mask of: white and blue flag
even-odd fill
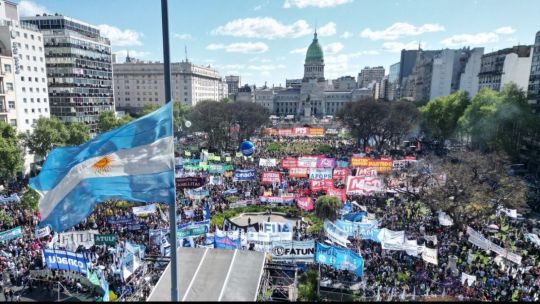
[[[172,127],[172,101],[159,109],[116,129],[110,130],[79,146],[56,148],[50,152],[39,175],[31,179],[29,185],[40,194],[39,210],[42,216],[41,227],[49,224],[54,231],[63,231],[76,225],[89,216],[97,204],[110,199],[137,202],[151,202],[174,203],[174,149]]]

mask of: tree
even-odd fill
[[[324,220],[328,220],[333,221],[337,218],[337,213],[341,207],[341,202],[338,197],[324,195],[326,196],[320,196],[317,200],[315,206],[315,212],[316,216]]]
[[[267,123],[269,119],[269,113],[267,109],[259,104],[250,102],[236,102],[232,103],[226,103],[224,108],[228,111],[232,112],[233,122],[238,124],[239,129],[238,132],[238,144],[244,139],[248,139],[252,136],[256,129]]]
[[[71,146],[77,146],[82,144],[86,142],[90,139],[90,130],[88,126],[86,124],[82,123],[70,123],[66,125],[67,130],[69,134],[69,138],[66,140],[65,144]]]
[[[30,210],[33,212],[37,210],[39,203],[40,197],[38,193],[34,190],[30,188],[27,188],[25,192],[23,194],[21,200],[21,206],[26,210]]]
[[[317,289],[318,283],[319,272],[315,269],[310,269],[301,275],[298,280],[299,284],[298,289],[298,300],[302,301],[313,302],[317,301],[318,299]]]
[[[23,164],[23,156],[16,130],[15,128],[4,122],[0,122],[0,181],[5,181],[16,177],[16,174],[22,170]]]
[[[521,212],[527,210],[527,184],[521,177],[509,176],[506,169],[509,163],[508,158],[504,153],[493,153],[487,154],[476,151],[464,151],[462,152],[453,152],[446,157],[441,158],[431,155],[425,159],[425,163],[430,164],[432,170],[420,170],[412,180],[413,184],[418,187],[420,191],[418,197],[428,204],[434,211],[443,210],[450,214],[456,222],[465,223],[476,220],[495,213],[496,206],[500,204],[508,208],[517,209]],[[433,177],[442,174],[446,175],[445,182],[435,186],[427,186],[434,181]]]
[[[504,87],[500,93],[489,89],[483,89],[472,99],[471,103],[466,109],[463,115],[459,120],[459,124],[462,129],[470,138],[472,147],[485,151],[505,151],[509,156],[517,158],[523,137],[530,130],[534,128],[536,118],[532,113],[530,106],[527,101],[525,92],[519,88],[515,84],[511,84]]]
[[[379,102],[371,100],[369,101],[349,102],[337,112],[337,117],[346,124],[353,136],[359,139],[364,148],[368,145],[370,141],[374,141],[378,150],[380,150],[386,145],[392,145],[396,146],[406,135],[408,135],[417,124],[419,119],[419,113],[415,106],[409,102]]]
[[[115,113],[112,111],[105,111],[100,114],[98,121],[98,129],[99,133],[103,133],[112,129],[116,128],[125,124],[129,122],[133,119],[130,115],[125,115],[120,118],[117,118]]]
[[[465,111],[470,102],[467,92],[460,91],[447,96],[434,99],[430,101],[424,106],[420,108],[423,120],[423,128],[429,135],[438,140],[443,141],[450,138],[455,135],[458,125],[458,121]]]
[[[70,134],[62,121],[55,117],[46,118],[40,117],[36,122],[32,133],[23,135],[23,141],[30,151],[31,153],[35,153],[38,157],[45,157],[49,151],[56,147],[63,146],[70,137]]]

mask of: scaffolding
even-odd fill
[[[294,302],[297,301],[298,293],[297,289],[298,275],[298,268],[295,264],[285,263],[267,263],[264,268],[258,300],[263,301],[287,302],[290,301]]]

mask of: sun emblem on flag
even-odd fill
[[[101,158],[95,163],[92,165],[92,169],[97,173],[101,173],[100,174],[108,172],[111,168],[112,162],[113,162],[113,158],[112,155],[106,155]]]

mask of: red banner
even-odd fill
[[[330,189],[326,189],[326,194],[330,196],[334,196],[340,198],[341,202],[345,202],[346,200],[346,193],[344,189],[332,188],[328,188]]]
[[[321,137],[324,136],[324,129],[322,128],[309,128],[309,136]]]
[[[381,178],[377,177],[360,177],[348,176],[346,183],[347,194],[368,195],[377,192],[384,192],[384,184]]]
[[[301,209],[305,210],[306,211],[310,211],[314,209],[314,206],[312,198],[308,197],[300,197],[296,199],[297,201],[297,206]]]
[[[289,177],[297,177],[304,178],[308,176],[308,174],[309,168],[300,168],[296,167],[294,168],[290,168],[289,171]]]
[[[268,184],[279,183],[281,182],[281,174],[278,172],[263,172],[261,182],[264,183]]]
[[[294,136],[308,136],[309,134],[309,128],[303,127],[298,127],[293,129],[294,131]]]
[[[377,172],[375,169],[371,168],[358,168],[356,174],[356,176],[377,176]]]
[[[296,158],[292,157],[288,157],[281,160],[281,164],[282,168],[286,168],[288,169],[298,167],[298,163]]]
[[[333,171],[333,179],[338,180],[342,180],[346,179],[347,176],[351,175],[351,170],[348,168],[335,168]]]
[[[281,136],[292,136],[293,134],[293,129],[278,129],[278,135]]]
[[[310,189],[313,191],[319,191],[326,190],[330,188],[334,188],[334,184],[332,179],[310,179]]]

